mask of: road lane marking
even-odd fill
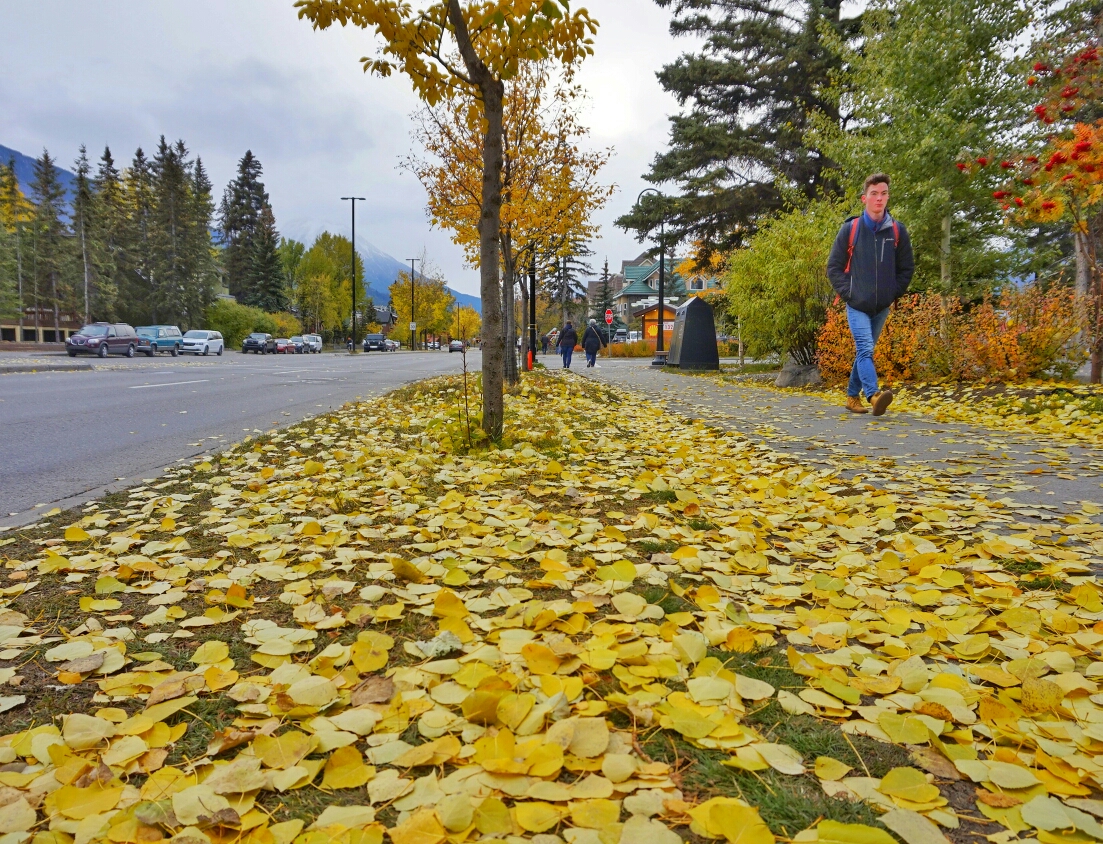
[[[180,382],[172,382],[157,384],[138,385],[130,386],[129,389],[139,389],[170,386],[175,386],[199,383],[203,383],[208,381],[211,379],[199,379]]]

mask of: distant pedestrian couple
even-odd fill
[[[596,359],[598,351],[607,344],[597,327],[596,319],[590,319],[582,340],[582,346],[586,356],[587,368],[596,367]],[[557,347],[563,359],[563,368],[568,369],[570,368],[574,348],[578,343],[578,335],[571,322],[567,320],[558,339]]]
[[[894,302],[906,294],[914,272],[914,260],[909,234],[904,226],[887,212],[890,178],[884,173],[875,173],[865,178],[861,200],[865,209],[860,215],[846,219],[837,235],[828,258],[827,273],[834,290],[846,305],[846,313],[856,352],[847,388],[846,408],[853,413],[883,415],[894,398],[891,389],[880,389],[873,359],[874,349]],[[864,393],[870,408],[863,405],[860,393]]]

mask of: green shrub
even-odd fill
[[[218,300],[206,310],[206,329],[216,330],[222,333],[226,347],[238,347],[247,335],[253,332],[265,332],[277,337],[288,337],[301,332],[301,323],[292,313],[268,313],[258,308],[239,304],[228,300]]]

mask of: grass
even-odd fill
[[[868,805],[828,797],[812,772],[799,776],[784,775],[770,769],[750,773],[721,764],[729,754],[695,746],[668,731],[653,731],[640,743],[646,753],[654,759],[669,763],[679,775],[688,800],[703,801],[716,796],[735,796],[758,808],[761,816],[775,834],[787,838],[823,819],[877,825],[877,813]],[[806,716],[789,716],[774,699],[748,715],[743,723],[757,731],[764,741],[787,744],[802,755],[806,765],[811,766],[817,756],[830,756],[853,767],[856,775],[884,776],[891,768],[910,765],[905,749],[859,736],[848,737],[834,724]],[[803,688],[801,677],[790,670],[784,653],[779,647],[739,654],[710,650],[710,655],[720,658],[728,669],[788,690]]]

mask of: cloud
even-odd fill
[[[416,179],[396,166],[411,144],[409,116],[419,105],[408,83],[399,76],[383,79],[364,75],[358,59],[376,53],[371,33],[339,28],[317,33],[297,17],[290,0],[122,0],[92,4],[76,0],[40,0],[5,6],[3,85],[0,89],[0,143],[34,155],[46,147],[64,163],[73,161],[82,142],[96,158],[107,143],[120,163],[129,161],[137,147],[152,148],[160,135],[184,139],[193,153],[202,157],[219,192],[233,175],[238,159],[249,148],[259,157],[282,234],[307,241],[323,230],[349,232],[348,204],[338,198],[353,193],[370,198],[357,209],[357,234],[401,260],[427,248],[456,289],[478,294],[478,271],[464,266],[462,254],[446,233],[430,229],[425,212],[425,194]],[[662,92],[653,74],[691,44],[669,38],[667,12],[644,0],[591,0],[587,6],[600,23],[595,56],[585,62],[580,78],[591,97],[586,116],[596,145],[616,148],[605,177],[621,188],[599,218],[602,230],[594,245],[597,265],[607,254],[613,267],[643,248],[612,224],[646,184],[641,177],[667,138],[667,115],[677,108],[672,98]]]

